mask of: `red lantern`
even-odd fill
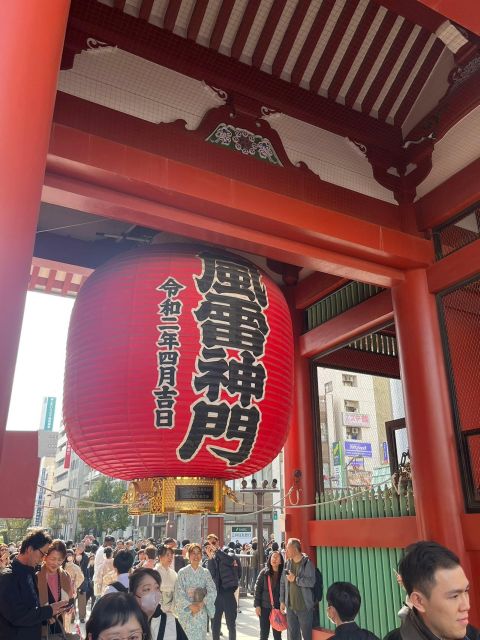
[[[238,256],[206,247],[157,245],[125,253],[96,270],[81,289],[73,310],[68,338],[64,398],[64,419],[69,440],[80,457],[92,467],[110,476],[125,479],[173,476],[235,478],[250,474],[266,466],[280,451],[286,439],[292,394],[292,331],[289,311],[282,293],[274,282],[255,265]]]

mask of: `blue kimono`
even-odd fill
[[[213,618],[215,613],[215,602],[217,593],[215,585],[209,571],[201,566],[195,570],[189,565],[180,570],[178,574],[178,578],[175,585],[175,597],[174,597],[176,613],[179,621],[189,640],[205,640],[207,633],[207,617]],[[198,613],[193,614],[190,608],[191,604],[203,599],[204,605]]]

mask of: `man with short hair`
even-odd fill
[[[104,595],[108,593],[123,592],[128,592],[129,586],[129,573],[133,564],[133,558],[130,552],[126,550],[119,550],[116,554],[113,560],[113,566],[116,572],[116,580],[109,585],[106,589]]]
[[[235,593],[238,587],[242,572],[240,561],[236,557],[234,553],[230,554],[220,549],[218,537],[211,533],[207,538],[205,549],[208,559],[207,565],[217,589],[217,595],[215,603],[215,613],[212,623],[212,636],[213,640],[219,640],[221,633],[221,623],[224,612],[229,635],[229,640],[236,640],[236,630],[237,604]]]
[[[335,633],[330,640],[378,640],[377,636],[365,629],[360,628],[354,621],[359,611],[361,603],[361,596],[357,587],[349,582],[335,582],[328,588],[326,596],[327,604],[327,615],[330,620],[336,627]]]
[[[288,640],[300,640],[302,636],[304,640],[312,640],[314,600],[313,595],[313,588],[315,584],[315,567],[306,554],[302,553],[301,543],[298,538],[290,538],[287,543],[286,552],[286,561],[280,585],[280,595],[281,611],[287,610]]]
[[[42,624],[69,607],[68,601],[59,601],[46,606],[40,606],[39,596],[35,578],[35,568],[47,554],[48,549],[52,541],[50,536],[41,528],[31,529],[21,544],[19,554],[12,562],[11,567],[4,570],[0,576],[0,640],[41,640]]]
[[[433,541],[421,541],[407,547],[405,554],[399,564],[399,571],[403,585],[407,592],[411,609],[403,619],[400,628],[389,633],[385,640],[445,640],[475,640],[479,632],[469,624],[469,582],[460,564],[460,560],[452,551]]]

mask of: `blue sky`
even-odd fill
[[[74,299],[36,292],[28,292],[23,322],[7,425],[7,430],[39,430],[43,400],[44,396],[56,396],[57,400],[54,429],[58,430],[61,417],[62,396],[66,342],[69,322]]]

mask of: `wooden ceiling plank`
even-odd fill
[[[241,56],[252,26],[261,3],[261,0],[249,0],[248,4],[237,32],[231,50],[231,57],[238,60]]]
[[[366,80],[398,16],[388,11],[383,19],[375,36],[365,56],[345,97],[345,105],[352,107]]]
[[[359,0],[349,0],[344,6],[320,58],[310,81],[310,90],[318,93],[325,76],[331,64],[337,50],[348,26],[359,4]]]
[[[196,0],[194,8],[192,13],[190,19],[187,30],[187,39],[191,40],[196,41],[200,29],[210,0]]]
[[[426,30],[422,29],[419,33],[411,49],[398,72],[396,78],[387,93],[378,112],[378,117],[381,121],[386,119],[406,82],[416,62],[427,43],[430,36]]]
[[[378,7],[371,3],[369,3],[363,15],[352,39],[332,80],[328,89],[328,97],[333,100],[336,100],[346,78],[357,55],[358,51],[368,32],[378,12]]]
[[[363,113],[370,114],[374,105],[388,78],[392,72],[392,69],[406,44],[414,28],[413,24],[407,21],[404,21],[395,37],[385,58],[378,72],[366,94],[362,102],[361,108]]]
[[[123,12],[126,2],[126,0],[114,0],[114,8],[119,10]]]
[[[149,20],[152,9],[153,8],[154,0],[143,0],[140,8],[139,15],[139,19],[145,20]]]
[[[209,41],[209,48],[215,51],[218,51],[224,36],[226,28],[230,18],[233,8],[235,4],[235,0],[223,0]]]
[[[415,79],[412,83],[397,111],[394,117],[394,123],[400,126],[403,124],[420,92],[433,69],[444,48],[443,43],[437,39],[433,45]]]
[[[246,87],[249,97],[275,110],[342,136],[358,138],[358,131],[362,132],[362,142],[388,150],[396,149],[402,140],[400,128],[384,123],[294,85],[262,71],[230,58],[161,28],[91,0],[72,0],[66,39],[68,47],[70,37],[74,44],[79,38],[94,37],[144,59],[223,89],[229,94],[245,93]]]
[[[435,33],[437,29],[447,18],[436,11],[424,6],[417,0],[372,0],[377,4],[396,14],[401,16],[413,23],[418,25],[425,29],[430,33]]]
[[[164,19],[163,28],[169,31],[173,31],[177,20],[179,11],[181,6],[182,0],[169,0],[168,6],[165,14]]]
[[[281,74],[299,31],[310,5],[310,0],[299,0],[296,6],[285,33],[272,65],[272,75],[279,77]]]
[[[291,76],[291,82],[295,84],[299,85],[302,79],[309,62],[320,38],[323,32],[326,23],[335,5],[336,0],[324,0],[316,15],[311,28],[293,68]]]
[[[276,0],[272,5],[256,46],[252,58],[252,65],[260,69],[263,61],[281,17],[286,4],[286,0]]]

